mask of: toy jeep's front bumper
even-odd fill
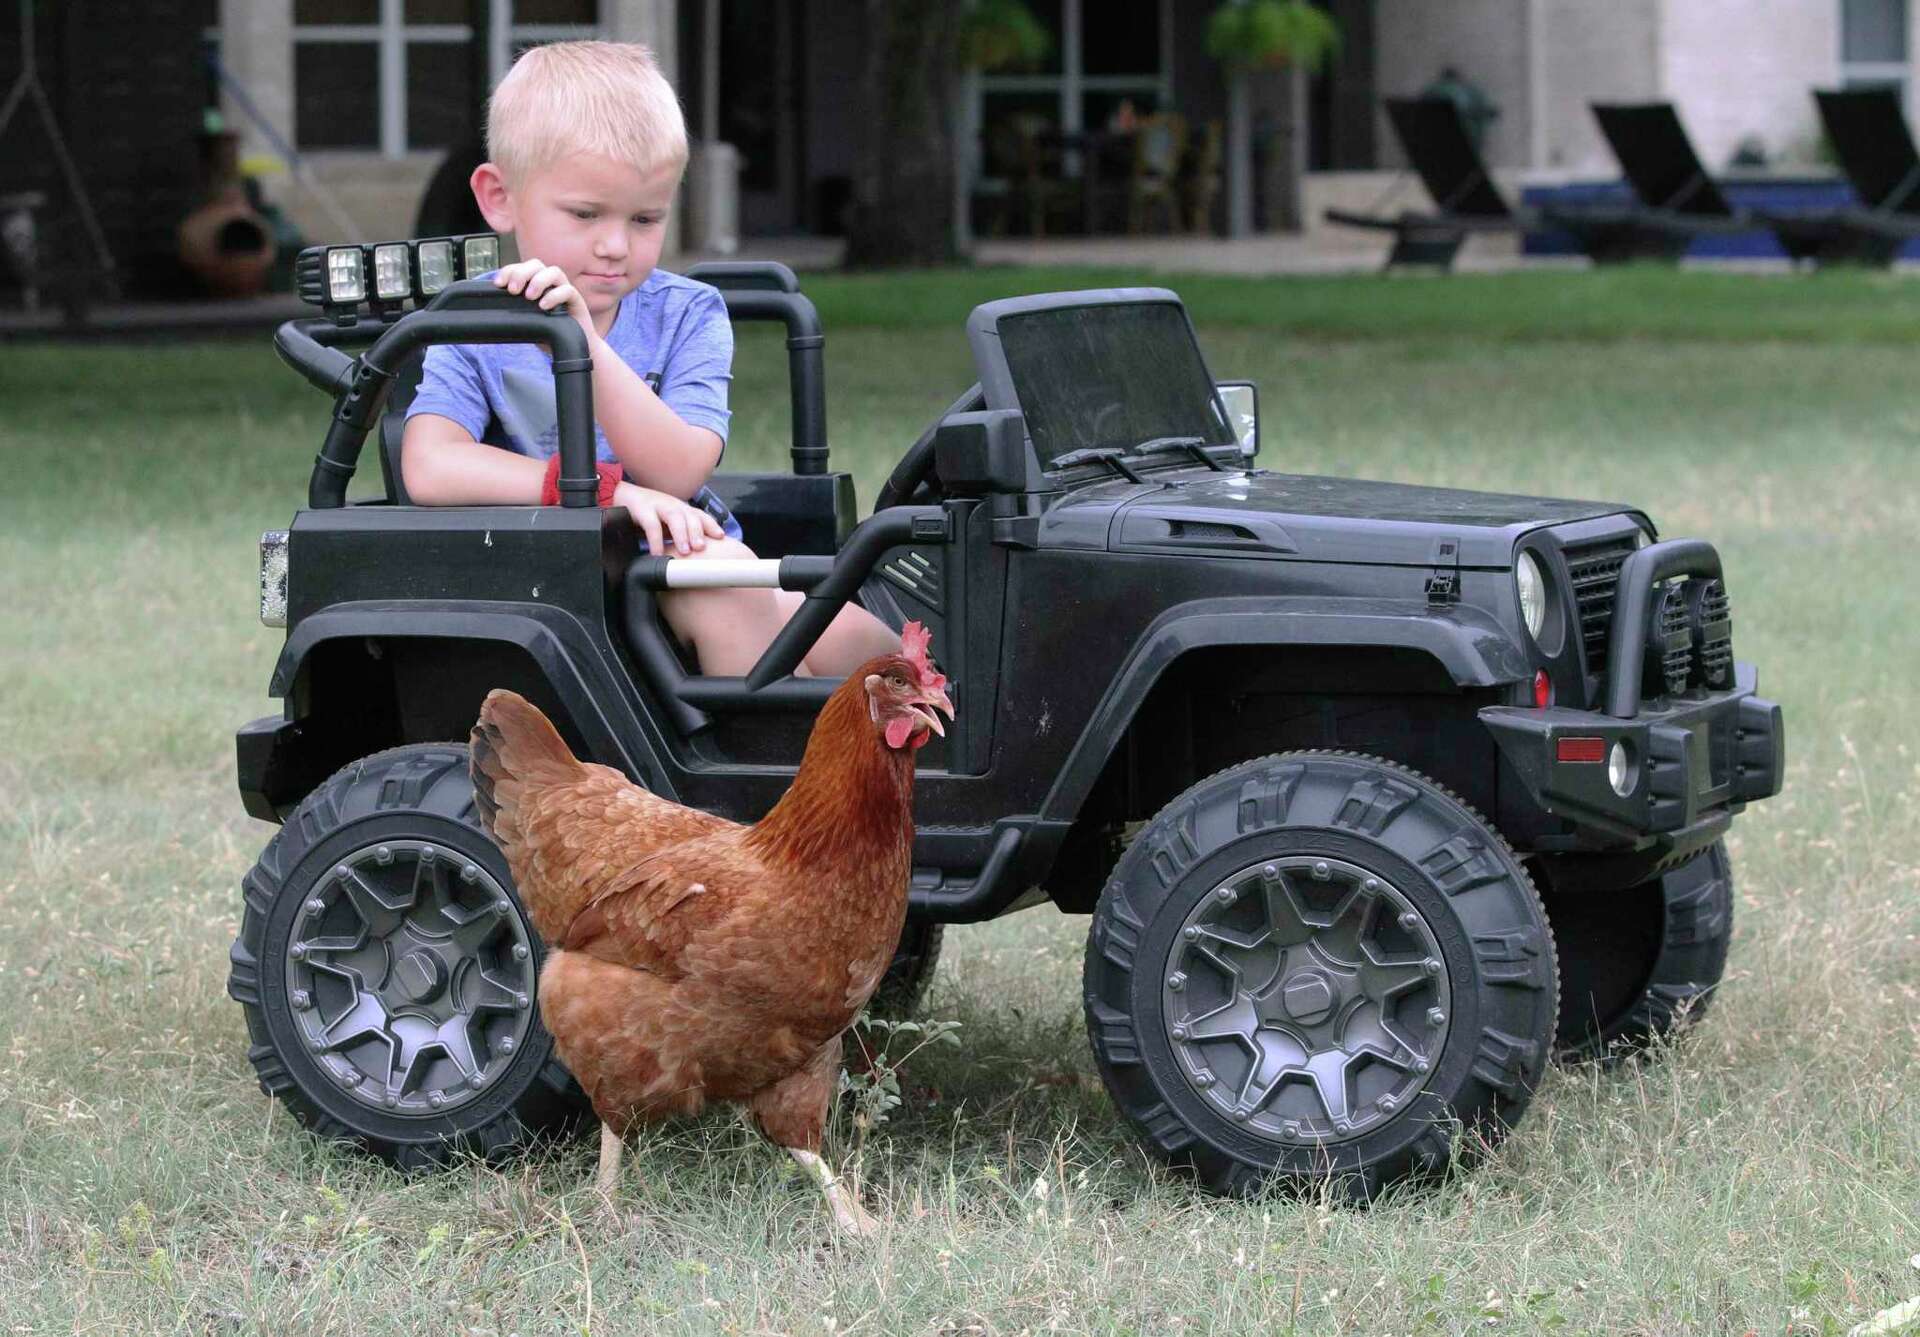
[[[1746,803],[1779,793],[1784,769],[1784,733],[1780,706],[1756,696],[1757,674],[1752,664],[1738,663],[1731,691],[1691,693],[1648,703],[1627,719],[1596,711],[1498,706],[1478,711],[1502,753],[1541,807],[1608,845],[1631,844],[1648,837],[1669,837],[1706,825],[1721,826]],[[1628,791],[1620,794],[1610,778],[1607,758],[1617,742],[1624,744],[1628,761]]]

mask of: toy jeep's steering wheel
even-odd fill
[[[895,506],[910,504],[933,504],[942,499],[943,493],[935,474],[935,440],[939,427],[950,414],[976,411],[984,405],[982,387],[976,383],[934,420],[904,454],[876,496],[874,507],[876,513]]]

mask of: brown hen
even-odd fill
[[[904,922],[911,855],[914,753],[954,710],[927,655],[929,636],[916,622],[907,624],[901,654],[875,658],[850,675],[822,707],[791,789],[760,822],[747,827],[652,795],[609,767],[578,762],[541,711],[509,690],[489,694],[472,734],[472,774],[480,812],[504,852],[534,926],[551,948],[538,983],[541,1011],[557,1052],[585,1089],[603,1125],[599,1187],[609,1194],[617,1177],[623,1135],[636,1124],[696,1111],[715,1099],[744,1103],[764,1134],[788,1151],[821,1184],[839,1226],[864,1234],[873,1221],[818,1155],[841,1065],[842,1034],[872,995],[891,959]]]

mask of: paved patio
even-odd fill
[[[1237,240],[1198,236],[1019,238],[982,239],[975,244],[977,264],[1059,268],[1088,267],[1156,274],[1323,275],[1378,272],[1385,258],[1386,243],[1369,234],[1317,227],[1297,236],[1266,236]],[[184,336],[254,335],[312,310],[288,293],[250,299],[98,304],[78,326],[67,323],[59,309],[44,304],[38,312],[0,308],[0,340],[81,338],[154,339]],[[747,237],[732,257],[683,253],[667,261],[679,271],[707,259],[775,259],[802,273],[837,268],[844,246],[838,239],[815,237]],[[1456,263],[1457,272],[1482,273],[1529,269],[1581,270],[1589,266],[1581,257],[1522,257],[1513,238],[1477,237],[1470,240]],[[1687,264],[1720,271],[1787,273],[1787,262],[1713,260]]]

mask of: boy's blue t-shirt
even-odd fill
[[[712,286],[658,269],[622,301],[604,340],[686,424],[711,429],[726,443],[730,418],[728,399],[734,336],[722,297]],[[422,382],[407,411],[408,418],[429,412],[459,423],[478,440],[542,460],[558,452],[558,427],[551,359],[547,351],[530,344],[433,345],[425,354]],[[741,539],[740,525],[712,489],[704,485],[690,501],[717,518],[729,538]],[[600,461],[620,462],[596,423],[596,451]]]

